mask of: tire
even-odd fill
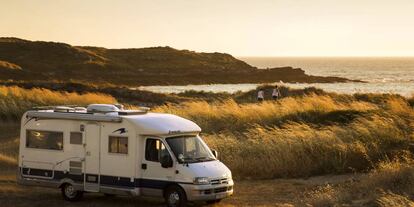
[[[65,184],[61,189],[62,195],[64,199],[65,200],[73,202],[75,201],[79,201],[83,196],[83,191],[79,191],[75,190],[74,186],[71,184]]]
[[[168,188],[167,188],[165,192],[165,201],[168,207],[186,207],[187,205],[187,198],[185,193],[183,189],[177,186],[172,186]]]
[[[205,202],[208,204],[215,204],[220,202],[221,200],[222,199],[219,199],[215,200],[211,200]]]

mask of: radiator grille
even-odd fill
[[[217,179],[212,179],[211,182],[212,185],[227,184],[228,184],[229,181],[228,178],[221,178]]]

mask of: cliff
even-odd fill
[[[349,80],[343,78],[329,77],[309,76],[302,70],[289,67],[266,69],[259,69],[239,60],[228,54],[220,53],[202,53],[186,50],[179,50],[169,47],[157,47],[133,49],[108,49],[100,47],[93,47],[73,46],[63,43],[36,41],[31,41],[15,38],[0,38],[0,80],[39,81],[49,80],[62,81],[71,80],[92,83],[102,83],[119,84],[132,86],[145,85],[176,85],[222,83],[263,83],[283,81],[308,83],[323,82],[344,82]]]

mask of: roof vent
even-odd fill
[[[87,112],[92,113],[103,113],[114,112],[118,112],[120,109],[114,105],[108,104],[89,104],[87,108]]]
[[[87,109],[84,107],[76,107],[74,108],[75,112],[87,112]]]
[[[74,112],[75,110],[74,108],[66,106],[57,106],[53,109],[55,113],[56,112]]]

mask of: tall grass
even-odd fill
[[[335,186],[329,185],[319,187],[306,195],[305,204],[316,207],[321,206],[377,206],[383,207],[394,206],[414,206],[414,202],[410,199],[414,196],[414,164],[412,158],[406,157],[394,160],[381,162],[368,174],[361,176],[358,180]]]
[[[234,131],[243,131],[255,125],[269,126],[285,124],[288,121],[295,121],[299,122],[304,121],[317,122],[326,120],[317,119],[322,117],[329,118],[336,118],[328,116],[332,112],[343,112],[345,115],[351,113],[367,112],[379,108],[371,103],[361,101],[339,102],[328,96],[323,96],[311,95],[309,96],[299,97],[295,98],[291,97],[285,98],[277,102],[269,101],[261,103],[239,104],[231,99],[222,102],[210,103],[203,101],[186,102],[179,105],[167,105],[158,107],[154,111],[170,113],[176,114],[190,119],[194,121],[202,127],[205,132],[217,132],[225,130]],[[342,114],[332,114],[335,116]]]
[[[393,120],[389,118],[375,116],[368,118],[360,118],[346,126],[330,126],[317,128],[301,123],[292,123],[286,124],[281,127],[265,128],[258,126],[242,134],[227,133],[214,135],[207,135],[206,139],[209,145],[221,152],[221,160],[228,165],[237,177],[246,178],[250,177],[259,178],[292,177],[299,177],[333,173],[341,173],[367,170],[380,160],[396,154],[400,151],[406,150],[409,142],[405,134]]]
[[[380,161],[400,154],[410,149],[410,144],[414,136],[414,113],[412,108],[404,98],[398,97],[389,97],[378,102],[368,100],[346,99],[336,99],[328,95],[311,95],[302,97],[286,98],[276,102],[270,101],[257,104],[239,104],[232,100],[214,103],[200,102],[190,102],[179,105],[168,105],[157,108],[156,111],[172,113],[189,118],[199,124],[206,133],[205,137],[208,144],[220,152],[220,158],[232,171],[235,177],[242,178],[258,178],[299,177],[334,173],[363,172],[373,168]]]
[[[86,105],[92,103],[115,103],[116,99],[111,96],[103,94],[91,93],[80,94],[76,93],[62,92],[50,91],[52,90],[38,88],[30,89],[25,89],[18,87],[13,86],[11,87],[0,86],[0,118],[5,119],[19,119],[22,114],[27,110],[35,106],[60,105]]]
[[[178,104],[168,104],[155,108],[154,111],[172,113],[185,117],[194,121],[202,127],[204,135],[208,144],[220,152],[220,158],[232,171],[236,178],[258,178],[299,177],[334,173],[357,172],[364,172],[370,170],[378,163],[385,159],[396,157],[412,150],[411,144],[414,137],[414,112],[410,100],[397,96],[377,96],[372,94],[351,96],[326,94],[308,94],[303,96],[287,97],[277,101],[266,101],[262,103],[239,103],[231,99],[209,103],[204,101],[191,101]],[[71,104],[84,105],[91,103],[113,103],[117,101],[111,96],[101,94],[89,93],[83,94],[63,92],[56,92],[45,89],[24,89],[17,87],[0,87],[0,117],[4,119],[18,119],[24,111],[34,106]],[[13,163],[9,158],[15,155],[8,150],[1,151],[3,163]]]
[[[1,165],[5,164],[10,165],[17,165],[17,160],[13,157],[8,156],[1,154],[0,155],[0,161]]]

